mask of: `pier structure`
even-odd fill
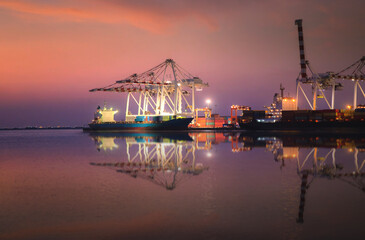
[[[137,119],[145,120],[149,117],[156,117],[161,116],[167,120],[178,117],[195,117],[195,97],[196,91],[200,91],[209,84],[203,82],[199,77],[195,77],[171,59],[166,59],[164,62],[140,74],[133,74],[126,78],[118,81],[108,86],[100,88],[95,88],[88,91],[93,92],[108,92],[127,93],[126,111],[125,111],[126,121],[133,121]]]
[[[343,83],[347,81],[353,82],[354,91],[353,96],[353,104],[352,108],[356,110],[359,89],[365,99],[365,93],[364,89],[361,85],[365,80],[365,74],[363,69],[365,64],[365,56],[344,69],[336,73],[330,71],[323,73],[318,73],[314,71],[306,57],[305,52],[302,19],[298,19],[294,21],[298,29],[299,48],[300,58],[300,64],[301,70],[296,81],[296,100],[299,104],[299,94],[303,95],[306,101],[312,110],[317,110],[317,99],[324,99],[325,102],[329,109],[335,109],[335,94],[337,90],[342,90],[344,86]],[[305,91],[307,85],[311,91],[312,96]],[[326,96],[326,91],[331,91],[331,97]],[[307,69],[310,73],[308,74]]]

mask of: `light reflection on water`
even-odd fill
[[[160,134],[83,133],[75,130],[0,131],[0,239],[144,239],[148,238],[169,239],[332,239],[362,239],[364,233],[363,224],[365,192],[365,136],[345,136],[277,134],[256,134],[201,132]]]

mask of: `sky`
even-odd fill
[[[222,115],[229,115],[231,104],[246,105],[259,110],[271,104],[274,93],[279,91],[280,82],[285,86],[286,95],[295,96],[295,81],[300,71],[297,27],[293,24],[296,19],[303,19],[304,39],[306,56],[315,72],[340,71],[365,56],[364,40],[365,36],[365,2],[360,0],[305,0],[264,0],[260,1],[246,0],[111,0],[107,1],[97,0],[0,0],[0,112],[0,127],[49,126],[81,126],[89,123],[97,106],[106,103],[124,113],[126,101],[125,94],[109,93],[89,93],[89,89],[106,86],[135,73],[143,72],[170,58],[194,75],[209,83],[210,87],[197,94],[197,105],[204,108],[206,99],[211,99],[213,111]],[[345,89],[336,95],[336,109],[352,103],[353,84],[345,82]],[[365,103],[364,97],[359,96],[358,103]],[[300,106],[307,109],[303,97]],[[115,119],[123,119],[123,114],[117,114]],[[322,99],[318,106],[325,108]]]

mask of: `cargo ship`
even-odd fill
[[[248,122],[246,121],[240,121],[239,125],[241,129],[248,130],[260,130],[283,131],[288,131],[292,130],[297,131],[312,131],[329,132],[349,132],[347,133],[365,132],[365,112],[361,114],[361,119],[357,120],[337,120],[339,119],[331,120],[327,120],[320,116],[324,113],[319,110],[317,111],[310,111],[304,114],[300,111],[283,112],[284,115],[289,115],[292,117],[283,117],[285,118],[280,120],[262,119],[254,119]],[[301,119],[305,118],[306,120]]]
[[[293,130],[297,131],[338,132],[346,132],[350,133],[363,132],[365,131],[365,105],[358,105],[355,110],[349,109],[334,109],[312,110],[296,110],[296,99],[289,97],[280,97],[266,110],[252,110],[250,109],[242,112],[242,115],[238,118],[238,122],[241,129],[246,130],[255,130],[288,131]]]
[[[105,107],[101,109],[99,105],[94,115],[94,118],[92,122],[88,124],[89,128],[84,128],[84,131],[135,131],[139,132],[144,131],[153,131],[176,130],[186,130],[193,119],[194,118],[170,116],[136,116],[133,121],[115,121],[114,116],[118,111],[114,110],[111,108],[109,109]]]
[[[104,92],[127,93],[125,117],[125,121],[115,121],[114,116],[118,111],[108,108],[99,106],[92,121],[84,131],[139,131],[137,132],[150,131],[179,130],[186,130],[194,118],[195,110],[195,91],[201,91],[203,87],[209,86],[199,78],[195,77],[182,68],[171,59],[167,60],[151,69],[140,74],[133,74],[126,78],[105,87],[91,89],[90,92]]]
[[[177,130],[184,130],[188,129],[188,126],[193,119],[194,118],[179,118],[181,119],[176,119],[165,121],[158,122],[154,121],[146,122],[125,122],[123,121],[111,123],[89,123],[89,129],[84,130],[86,131],[90,130],[99,131],[152,131]]]

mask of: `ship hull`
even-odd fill
[[[111,123],[90,123],[88,128],[83,131],[134,131],[138,132],[149,131],[154,131],[177,130],[186,130],[193,119],[194,118],[178,118],[180,119],[175,119],[167,121],[159,122],[125,122],[117,123],[119,122]]]
[[[257,131],[255,130],[276,131],[293,131],[314,132],[352,132],[356,133],[361,132],[365,132],[365,121],[347,121],[341,122],[337,121],[323,122],[279,122],[272,123],[255,122],[245,123],[240,123],[240,128],[246,130],[250,130]]]

